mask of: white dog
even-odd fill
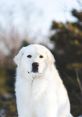
[[[31,44],[30,46],[24,47],[20,50],[18,54],[14,59],[15,63],[17,64],[16,81],[15,87],[17,104],[18,116],[19,117],[72,117],[72,115],[70,113],[70,105],[67,92],[61,80],[57,70],[55,66],[54,65],[55,60],[53,56],[49,50],[43,46],[41,45],[35,44]]]

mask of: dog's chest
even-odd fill
[[[29,102],[31,99],[31,102],[34,101],[41,99],[42,96],[43,98],[45,94],[46,96],[47,87],[48,85],[46,80],[43,79],[39,80],[35,80],[31,82],[16,82],[16,94],[17,96],[20,95],[22,101],[22,99],[25,101]]]
[[[45,94],[46,96],[47,89],[47,85],[48,87],[47,81],[43,79],[39,80],[38,78],[38,80],[34,80],[32,83],[31,88],[31,93],[34,100],[37,100],[41,98],[42,96],[43,98]]]

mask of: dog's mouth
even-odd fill
[[[40,71],[39,70],[39,66],[40,68],[39,63],[35,62],[32,63],[32,68],[30,72],[27,73],[33,77],[33,78],[38,77],[42,77],[43,75],[44,74]]]
[[[43,75],[43,73],[39,73],[38,71],[32,71],[27,73],[33,77],[33,78],[42,77]]]
[[[33,78],[39,78],[43,76],[43,74],[41,73],[33,73],[31,74]]]

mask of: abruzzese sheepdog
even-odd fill
[[[45,47],[41,45],[37,44],[31,44],[31,45],[24,47],[23,47],[15,57],[14,60],[17,65],[16,74],[16,81],[15,85],[16,97],[17,107],[18,113],[18,117],[72,117],[71,113],[70,112],[70,105],[68,95],[63,83],[62,80],[61,80],[55,65],[54,66],[55,60],[55,59],[51,52]]]

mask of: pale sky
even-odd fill
[[[24,38],[24,37],[28,36],[30,37],[32,41],[35,40],[38,42],[39,41],[45,41],[45,42],[46,44],[46,39],[48,35],[49,37],[49,30],[51,26],[52,21],[54,20],[63,22],[70,21],[75,21],[75,18],[71,16],[71,15],[70,11],[74,8],[78,9],[78,10],[80,9],[80,5],[76,2],[78,0],[0,0],[0,34],[5,34],[5,36],[9,36],[13,29],[13,34],[12,32],[13,36],[16,32],[19,33],[20,37],[20,38]],[[45,37],[45,40],[44,39]]]

